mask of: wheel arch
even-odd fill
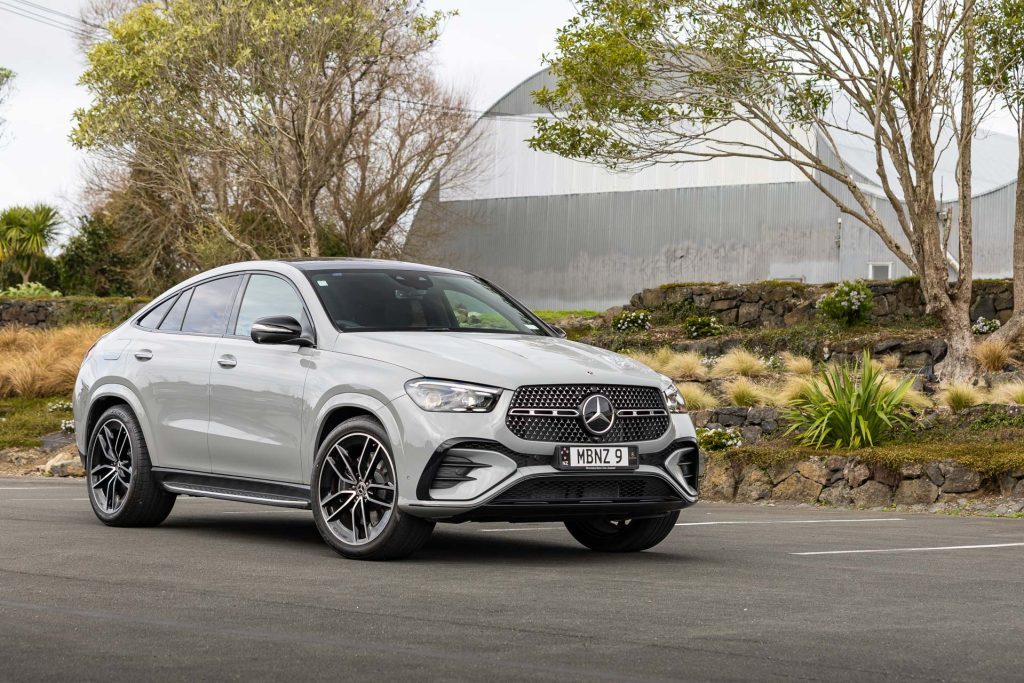
[[[124,405],[132,411],[141,428],[147,445],[151,460],[154,465],[158,464],[159,454],[155,454],[152,449],[153,441],[146,413],[137,395],[126,386],[119,384],[107,384],[98,388],[93,394],[90,400],[85,422],[86,431],[84,437],[84,443],[87,448],[94,427],[100,416],[109,408],[116,405]]]
[[[379,423],[387,435],[397,467],[402,447],[399,437],[400,431],[398,423],[388,405],[373,397],[363,394],[338,394],[324,402],[317,412],[314,427],[311,431],[312,438],[308,448],[304,449],[304,458],[308,456],[308,461],[303,461],[304,470],[312,476],[313,464],[325,437],[341,423],[351,418],[363,416],[368,417]]]

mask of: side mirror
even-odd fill
[[[547,324],[548,328],[559,338],[566,338],[567,335],[565,330],[557,326],[552,324]]]
[[[313,340],[304,332],[301,324],[294,318],[290,316],[271,316],[258,319],[252,325],[250,336],[255,343],[262,344],[288,344],[302,346],[313,346]]]

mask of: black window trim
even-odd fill
[[[241,282],[248,271],[239,271],[237,272],[225,273],[217,276],[208,278],[181,289],[169,296],[159,300],[155,303],[148,306],[132,320],[132,326],[142,331],[149,333],[196,336],[212,338],[223,338],[228,328],[226,323],[224,333],[219,334],[215,333],[190,332],[179,330],[171,330],[149,329],[141,326],[137,323],[154,307],[173,297],[177,298],[199,286],[222,279],[231,277],[238,278],[231,296],[233,301],[229,313],[234,312]],[[170,310],[161,318],[160,325]],[[186,317],[188,311],[186,307]]]

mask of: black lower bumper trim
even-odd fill
[[[688,507],[692,504],[680,499],[666,501],[633,503],[564,503],[503,505],[499,504],[486,505],[451,517],[436,519],[440,522],[557,522],[580,517],[601,517],[621,519],[658,516]]]

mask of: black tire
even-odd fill
[[[654,547],[666,538],[673,529],[679,515],[678,510],[659,517],[616,521],[600,518],[595,518],[565,521],[565,525],[571,535],[584,546],[599,552],[638,552]]]
[[[408,556],[423,546],[429,539],[434,527],[433,522],[412,516],[400,510],[397,504],[399,479],[387,434],[379,423],[368,417],[357,417],[345,421],[328,434],[317,453],[311,479],[312,505],[316,525],[326,543],[339,554],[349,559],[372,560],[391,560]],[[363,483],[362,493],[357,493],[357,485],[351,485],[341,480],[342,474],[354,474],[343,466],[348,453],[346,446],[359,443],[363,438],[369,446],[371,439],[382,448],[377,456],[381,460],[372,460],[367,456],[365,478],[360,470],[351,480]],[[359,538],[359,519],[355,502],[350,509],[345,509],[350,495],[363,498],[362,527],[364,538]],[[379,496],[391,505],[390,509],[367,507],[377,503],[371,496]],[[331,510],[325,509],[331,499],[346,501]],[[373,524],[372,515],[378,515],[377,526],[367,530],[367,523]],[[372,494],[366,491],[367,482],[378,489]],[[389,491],[385,488],[390,480],[393,489]],[[327,518],[336,514],[340,516],[333,520]]]
[[[108,526],[123,527],[155,526],[163,522],[172,510],[176,497],[162,488],[153,478],[147,445],[137,418],[127,405],[116,405],[105,411],[97,421],[89,437],[86,459],[86,475],[90,504],[98,519]],[[110,449],[116,446],[121,467],[109,464],[113,461],[104,447],[106,443]],[[109,443],[109,437],[115,435],[116,444]],[[117,439],[123,434],[124,441]],[[123,463],[131,463],[127,468]]]

